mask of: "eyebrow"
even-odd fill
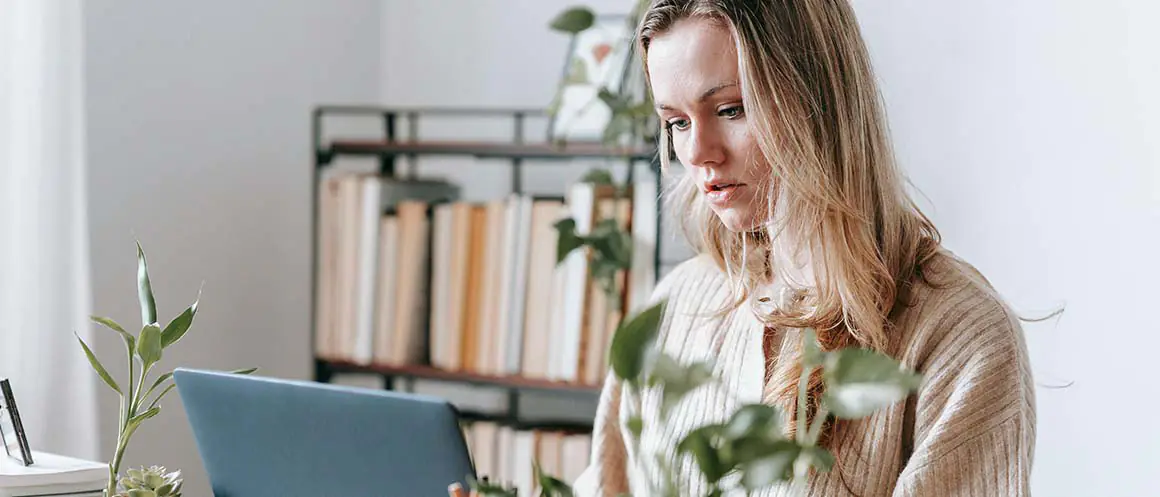
[[[727,83],[719,84],[705,91],[698,97],[697,102],[699,103],[703,102],[723,89],[739,85],[735,82],[729,82]],[[674,110],[671,106],[662,103],[657,105],[657,110]]]

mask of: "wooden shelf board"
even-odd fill
[[[593,422],[581,422],[550,420],[526,420],[512,421],[506,413],[493,413],[470,410],[460,410],[460,420],[468,422],[484,421],[493,422],[499,425],[506,426],[520,430],[533,430],[552,431],[572,433],[591,433],[593,428]]]
[[[599,143],[570,143],[566,145],[557,145],[549,143],[528,143],[522,144],[502,142],[438,141],[395,141],[391,142],[379,140],[337,140],[330,143],[329,153],[336,155],[445,155],[472,156],[482,158],[560,159],[583,158],[600,158],[650,161],[656,154],[655,149],[648,147],[609,147]]]
[[[496,376],[454,371],[448,371],[429,366],[415,365],[400,366],[364,365],[341,361],[324,361],[333,372],[349,372],[372,373],[392,376],[465,383],[469,384],[519,389],[587,393],[600,393],[601,386],[517,376]]]

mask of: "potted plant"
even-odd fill
[[[161,410],[160,402],[174,387],[172,370],[157,376],[150,382],[151,374],[162,358],[165,350],[183,338],[190,328],[197,312],[200,296],[187,308],[163,327],[159,324],[144,251],[137,243],[138,268],[137,276],[142,325],[141,331],[136,334],[128,332],[118,323],[108,317],[92,316],[93,321],[119,334],[125,346],[128,375],[120,382],[114,379],[86,343],[77,334],[77,339],[93,369],[108,387],[118,394],[120,400],[116,449],[109,465],[108,481],[104,493],[106,497],[180,497],[182,482],[179,470],[171,473],[161,466],[126,471],[126,477],[119,478],[123,457],[132,436],[143,422],[159,414]],[[254,368],[234,372],[240,374],[254,373]]]

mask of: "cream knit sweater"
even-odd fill
[[[975,269],[945,250],[924,268],[941,289],[919,284],[912,295],[913,306],[899,313],[896,322],[897,360],[924,375],[923,387],[908,399],[865,419],[854,421],[835,438],[836,467],[811,479],[809,496],[1028,496],[1035,435],[1035,400],[1028,358],[1019,322],[987,282]],[[683,263],[659,283],[653,299],[669,299],[657,344],[682,362],[712,359],[723,381],[721,386],[706,386],[693,392],[663,420],[658,419],[660,392],[647,389],[635,400],[610,374],[601,395],[595,426],[591,464],[575,485],[578,496],[615,496],[627,491],[636,497],[649,496],[645,479],[658,476],[657,452],[670,462],[688,495],[705,495],[705,485],[690,457],[675,458],[672,447],[694,427],[724,420],[741,404],[761,401],[764,373],[763,328],[747,305],[719,319],[708,314],[728,301],[730,289],[724,274],[704,255]],[[636,412],[644,418],[640,455],[633,452],[625,422]],[[755,493],[759,496],[790,495],[787,485]],[[788,332],[787,339],[797,340],[796,332]]]

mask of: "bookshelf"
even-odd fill
[[[321,357],[317,349],[318,323],[320,228],[320,195],[325,173],[340,157],[375,157],[378,161],[378,174],[383,177],[399,177],[397,165],[400,158],[414,159],[425,156],[454,156],[509,161],[511,194],[523,194],[523,168],[540,164],[579,159],[602,159],[627,164],[626,177],[617,180],[633,185],[637,166],[646,164],[654,171],[656,192],[660,191],[659,161],[654,146],[611,147],[598,143],[551,144],[545,140],[529,140],[525,130],[528,120],[549,118],[543,109],[493,108],[415,108],[368,106],[324,105],[313,109],[311,120],[313,166],[312,187],[311,307],[311,332],[315,381],[330,382],[335,374],[355,373],[381,376],[385,388],[413,391],[416,380],[458,384],[503,392],[507,399],[507,409],[502,413],[463,411],[463,419],[495,421],[514,427],[559,429],[569,431],[590,430],[591,425],[577,425],[574,421],[528,420],[522,416],[521,404],[525,394],[534,392],[594,398],[599,395],[600,385],[581,381],[563,381],[506,374],[483,374],[472,371],[453,371],[432,366],[430,355],[420,364],[397,365],[369,364]],[[460,118],[506,120],[511,127],[510,138],[502,141],[456,140],[423,140],[418,135],[419,124],[426,118],[453,119]],[[350,118],[373,119],[381,123],[382,139],[327,137],[326,118]],[[650,221],[656,229],[651,268],[654,279],[660,268],[660,205]],[[423,295],[429,310],[431,294]]]

